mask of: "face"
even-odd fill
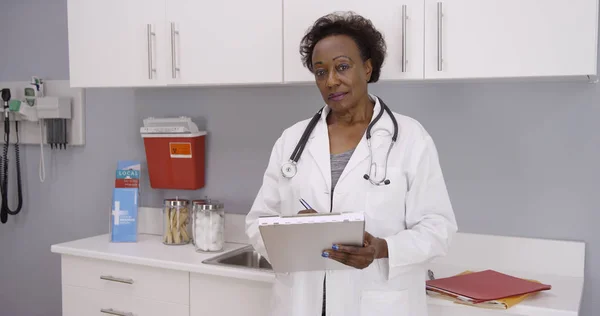
[[[324,100],[333,111],[340,112],[346,111],[354,107],[363,99],[368,96],[367,85],[372,72],[371,60],[363,62],[360,53],[359,49],[355,42],[351,37],[343,35],[337,35],[324,38],[316,44],[312,54],[313,70],[316,83]]]

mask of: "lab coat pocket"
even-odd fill
[[[372,234],[378,237],[386,237],[396,233],[404,229],[405,215],[406,178],[398,168],[391,168],[388,172],[388,177],[391,181],[389,185],[371,186],[366,193],[365,205],[366,223],[366,229]]]
[[[409,316],[410,312],[410,308],[408,300],[408,290],[370,290],[368,291],[363,291],[361,298],[360,309],[361,311],[360,316]]]
[[[294,215],[305,208],[300,204],[299,199],[302,198],[306,200],[311,206],[316,208],[318,206],[314,198],[313,185],[314,172],[312,166],[307,164],[298,167],[298,172],[292,179],[281,179],[278,185],[279,198],[281,214],[284,215]]]

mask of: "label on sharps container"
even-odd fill
[[[111,213],[111,241],[116,242],[133,242],[137,241],[137,229],[138,207],[138,188],[115,188],[113,191],[113,203]]]
[[[192,148],[191,143],[187,142],[171,142],[169,143],[170,153],[170,157],[173,158],[192,158]]]

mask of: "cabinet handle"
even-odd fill
[[[115,310],[111,308],[112,309],[101,309],[100,312],[102,313],[119,316],[134,316],[134,314],[130,312],[123,312]]]
[[[152,30],[152,25],[148,23],[147,27],[147,31],[148,57],[148,73],[149,79],[153,79],[153,74],[156,70],[155,68],[154,70],[153,51],[153,38],[156,34]]]
[[[174,37],[179,36],[179,32],[175,28],[175,24],[171,22],[171,44],[172,64],[172,77],[173,79],[177,78],[177,73],[180,69],[177,65],[177,61],[176,54],[177,56],[176,47],[176,41]]]
[[[132,284],[134,283],[133,279],[129,279],[119,278],[111,276],[100,276],[100,279],[115,282],[130,284]]]
[[[406,5],[402,5],[402,63],[401,70],[402,72],[406,72],[407,59],[407,40],[406,38],[407,34],[406,29],[408,16],[407,15],[407,7]]]
[[[443,15],[442,6],[442,2],[438,2],[437,5],[437,44],[438,52],[437,69],[438,71],[442,71],[443,67],[442,66],[443,61],[442,40],[443,23],[442,22]]]

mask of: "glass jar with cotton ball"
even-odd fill
[[[219,252],[223,250],[224,245],[225,215],[223,203],[222,203],[217,200],[205,199],[201,200],[195,200],[191,203],[193,208],[192,225],[193,242],[197,252]]]

